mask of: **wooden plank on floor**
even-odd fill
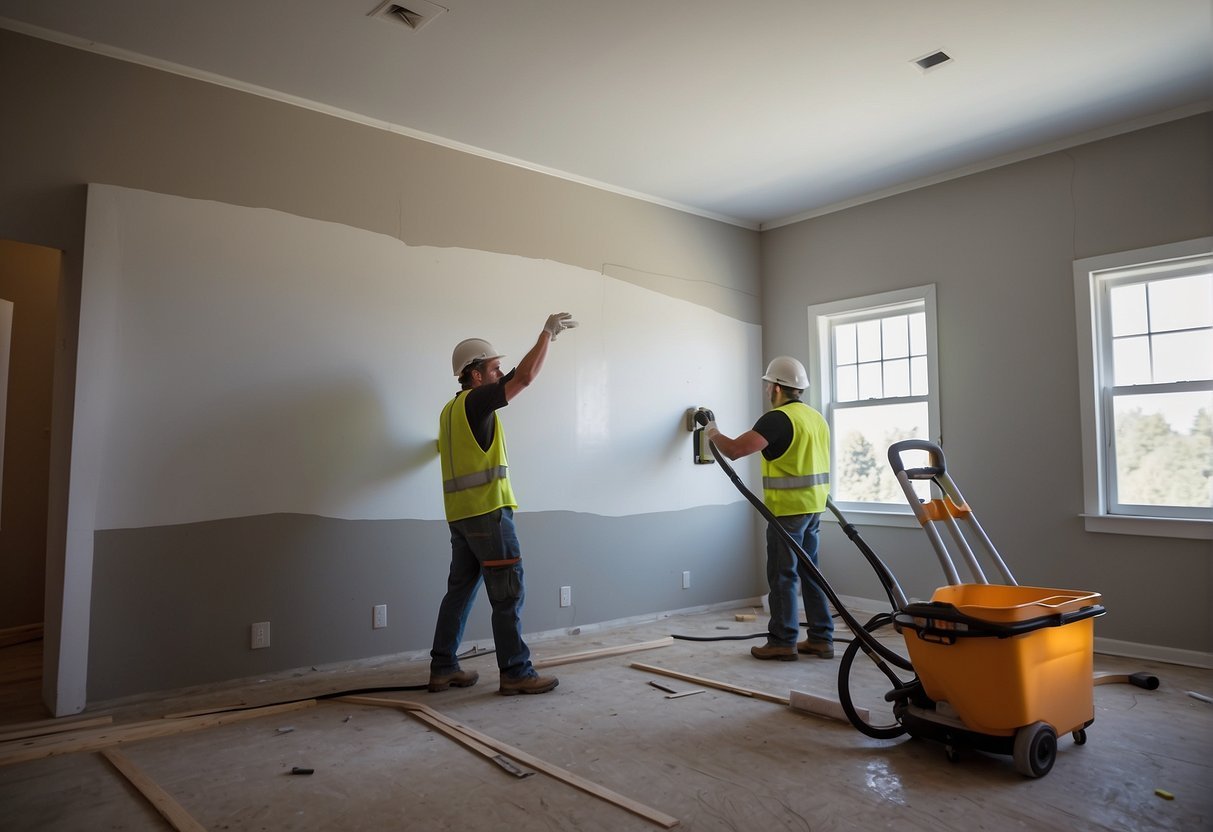
[[[188,732],[310,708],[318,704],[316,699],[308,699],[259,708],[255,708],[226,713],[171,720],[162,719],[83,731],[69,735],[58,735],[11,742],[0,748],[0,766],[53,756],[84,751],[93,751],[119,744]]]
[[[636,669],[659,674],[728,692],[788,706],[790,705],[789,697],[772,694],[761,691],[746,688],[722,682],[643,663],[633,662],[630,666]]]
[[[533,666],[538,669],[542,668],[618,655],[670,646],[675,640],[668,636],[661,639],[645,642],[602,648],[576,653],[561,655],[539,660],[533,662]]]
[[[170,795],[124,755],[113,749],[101,750],[102,755],[127,779],[178,832],[206,832],[206,828],[198,822]]]
[[[498,752],[458,730],[454,729],[427,713],[420,711],[412,711],[411,715],[458,743],[484,757],[515,776],[522,777],[534,774],[533,771],[519,769],[507,760]]]
[[[679,826],[680,820],[604,787],[501,741],[477,731],[422,704],[410,701],[361,696],[348,696],[333,700],[359,704],[399,708],[411,714],[418,712],[426,714],[436,720],[509,757],[602,800],[609,802],[667,829]]]
[[[23,723],[7,727],[0,732],[0,744],[14,740],[57,734],[112,724],[112,716],[99,716],[90,718],[74,719],[54,719]]]

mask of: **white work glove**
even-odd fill
[[[555,313],[549,316],[544,326],[544,331],[548,333],[551,340],[555,340],[559,333],[567,329],[578,327],[578,322],[572,319],[571,313],[563,312],[561,313]]]

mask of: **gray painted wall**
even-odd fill
[[[1072,266],[1075,259],[1206,236],[1213,227],[1211,116],[1204,114],[958,179],[763,233],[764,354],[808,354],[807,305],[930,283],[937,286],[942,439],[956,481],[1021,583],[1100,591],[1109,612],[1096,625],[1097,638],[1177,651],[1176,657],[1208,662],[1213,646],[1213,548],[1208,541],[1089,533],[1084,530],[1075,307]],[[913,593],[927,597],[941,575],[924,535],[919,529],[871,528],[863,533]],[[880,598],[878,588],[836,527],[827,529],[823,554],[825,568],[840,593]]]
[[[89,701],[351,659],[428,650],[446,576],[449,533],[445,522],[418,520],[349,521],[295,514],[277,514],[170,526],[98,531],[96,537],[89,681]],[[750,506],[739,504],[624,517],[606,517],[568,512],[519,513],[516,518],[523,550],[527,598],[523,619],[526,632],[545,632],[757,595]],[[488,603],[481,591],[465,634],[465,643],[491,643]],[[270,650],[249,650],[249,622],[272,621]],[[401,684],[423,682],[427,664],[402,665]],[[388,629],[370,630],[372,605],[388,604]],[[561,586],[573,586],[573,605],[562,609],[556,604]],[[692,571],[691,589],[680,590],[683,570]]]

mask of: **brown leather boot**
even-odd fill
[[[500,678],[499,694],[505,696],[524,694],[540,694],[548,692],[558,686],[558,681],[556,677],[533,674],[519,679],[511,679],[504,677]]]
[[[806,638],[805,640],[797,643],[796,648],[799,653],[813,656],[824,659],[829,659],[834,657],[833,641],[829,641],[810,638]]]
[[[449,673],[441,674],[431,674],[428,683],[428,692],[437,692],[452,687],[468,687],[474,685],[478,679],[478,672],[474,671],[455,670]]]
[[[796,661],[798,657],[795,646],[787,646],[773,645],[769,644],[760,647],[756,646],[751,648],[751,654],[754,658],[763,660]]]

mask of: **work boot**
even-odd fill
[[[769,643],[761,647],[755,646],[751,648],[751,654],[755,659],[764,660],[796,661],[798,657],[796,650],[793,646],[788,646],[774,645]]]
[[[834,657],[833,641],[814,639],[810,637],[802,641],[797,643],[796,648],[799,653],[813,656],[824,659],[829,659]]]
[[[478,672],[461,670],[457,669],[448,673],[438,674],[431,673],[428,685],[428,692],[438,692],[451,687],[470,687],[478,681]]]
[[[510,679],[504,676],[500,678],[499,695],[508,696],[522,694],[542,694],[550,691],[558,686],[558,678],[550,676],[543,676],[534,673],[517,679]]]

